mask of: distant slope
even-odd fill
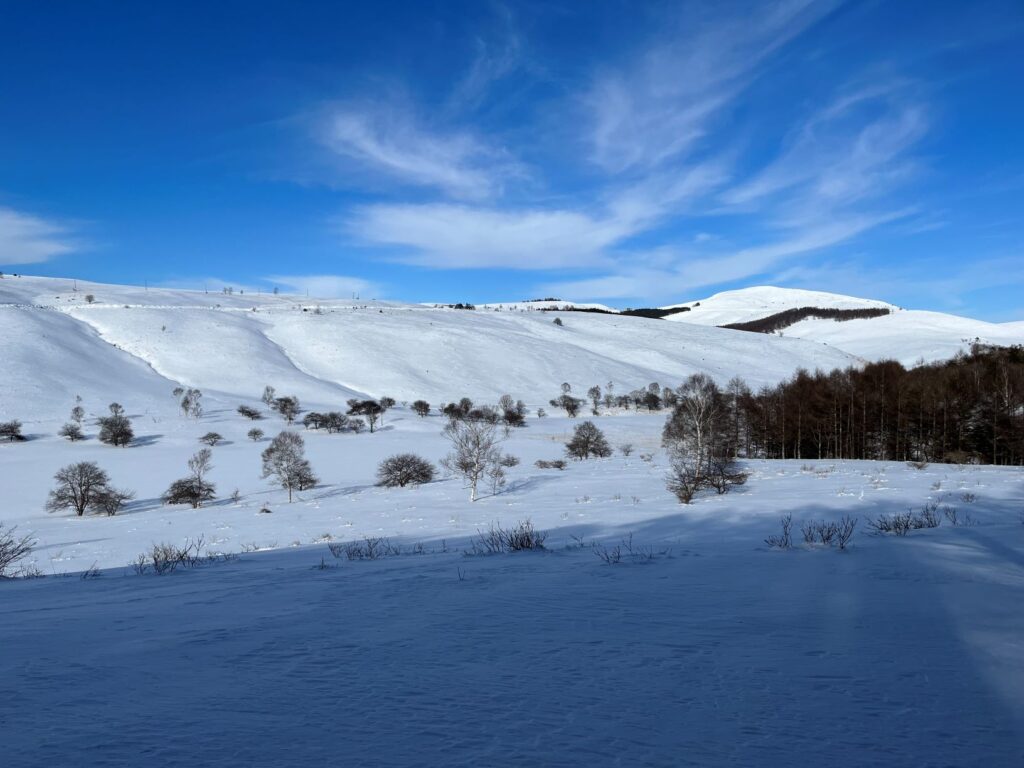
[[[825,292],[767,286],[759,286],[718,293],[704,299],[665,307],[670,308],[690,307],[690,312],[669,315],[667,319],[678,322],[720,326],[757,320],[788,310],[804,307],[814,307],[826,309],[850,309],[881,308],[896,310],[895,306],[885,302]]]
[[[942,313],[903,309],[884,302],[816,291],[761,286],[720,293],[682,306],[692,306],[691,312],[666,317],[671,322],[734,327],[738,325],[752,331],[762,331],[776,319],[786,320],[784,326],[775,329],[780,336],[804,339],[839,349],[863,360],[896,359],[906,365],[945,359],[967,349],[975,342],[998,345],[1024,344],[1024,323],[995,324]],[[827,310],[889,311],[876,317],[838,321],[827,317],[798,319],[795,311],[810,307]]]
[[[868,360],[895,359],[907,366],[949,358],[977,343],[1004,346],[1024,344],[1024,328],[1007,328],[1002,324],[995,324],[942,313],[916,310],[904,310],[882,317],[836,323],[829,320],[806,320],[789,327],[783,332],[786,337],[805,339],[829,345]]]

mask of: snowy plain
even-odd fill
[[[460,481],[446,476],[419,488],[385,489],[374,486],[376,464],[390,454],[410,450],[436,462],[447,450],[440,416],[416,417],[401,400],[523,397],[535,412],[568,379],[576,392],[612,379],[621,392],[653,380],[672,385],[694,369],[771,384],[800,366],[855,364],[857,356],[810,341],[635,318],[566,313],[560,329],[543,313],[482,312],[89,286],[66,293],[51,281],[15,288],[0,280],[1,419],[20,417],[30,441],[0,445],[1,520],[38,540],[29,562],[46,577],[0,582],[0,736],[3,766],[254,765],[837,765],[1020,766],[1024,761],[1024,477],[1021,468],[814,460],[748,461],[748,484],[725,496],[705,495],[683,508],[663,487],[667,461],[659,443],[665,413],[620,412],[594,417],[613,445],[633,444],[632,455],[570,463],[565,471],[537,469],[535,460],[558,458],[575,422],[555,412],[511,433],[502,450],[520,458],[505,487],[472,503]],[[260,477],[259,453],[285,424],[256,400],[265,383],[317,410],[340,409],[348,396],[390,394],[400,401],[376,433],[330,435],[300,428],[320,484],[294,500]],[[80,459],[95,461],[137,497],[116,517],[46,513],[43,508],[55,469]],[[218,499],[199,509],[161,505],[160,496],[211,429],[226,438],[212,450]],[[230,559],[161,576],[135,573],[128,563],[155,543],[198,539]],[[527,519],[548,534],[545,551],[489,556],[466,554],[479,530]],[[869,535],[868,519],[932,503],[957,510],[957,522],[899,537]],[[115,398],[125,405],[139,439],[128,449],[99,445],[92,421]],[[857,517],[857,533],[846,551],[801,543],[799,522]],[[356,542],[386,536],[402,553],[369,562],[335,557],[328,545]],[[87,440],[72,444],[55,437],[78,393],[84,398]],[[170,390],[179,383],[203,388],[205,414],[196,420],[180,415]],[[784,514],[794,515],[796,546],[783,552],[765,544]],[[260,407],[265,418],[252,423],[234,412],[239,403]],[[619,546],[623,562],[609,564],[596,555]],[[254,424],[268,433],[261,443],[245,437]]]

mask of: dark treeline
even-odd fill
[[[813,459],[868,459],[1024,464],[1024,347],[997,348],[975,345],[970,352],[948,361],[907,369],[892,360],[827,373],[799,371],[788,381],[753,393],[740,379],[732,380],[724,391],[716,391],[716,432],[730,454],[751,457]]]
[[[763,333],[772,333],[786,328],[808,318],[829,319],[840,321],[875,318],[889,314],[890,310],[886,308],[840,309],[809,307],[801,307],[787,310],[756,320],[746,322],[729,324],[720,327],[729,329]]]
[[[581,307],[570,305],[565,305],[561,307],[543,307],[540,311],[549,312],[576,312],[602,314],[621,316],[630,316],[643,317],[651,319],[660,319],[673,314],[690,311],[690,307],[662,308],[647,308],[627,309],[619,311],[614,311],[593,307]]]

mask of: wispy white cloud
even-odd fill
[[[448,101],[448,109],[452,111],[475,108],[482,102],[492,84],[506,77],[523,65],[523,44],[511,10],[503,4],[492,3],[495,19],[495,33],[489,36],[483,35],[475,37],[473,41],[475,56],[465,74],[453,89]]]
[[[338,275],[273,275],[262,278],[265,283],[282,287],[286,292],[304,294],[317,298],[349,298],[355,294],[363,298],[375,297],[379,299],[382,287],[374,282],[357,277]]]
[[[495,208],[445,203],[425,204],[378,204],[361,207],[346,223],[347,232],[367,244],[401,247],[396,259],[409,263],[440,268],[469,268],[554,269],[576,266],[613,265],[608,249],[649,228],[670,214],[682,212],[694,201],[724,183],[728,176],[722,165],[709,162],[676,175],[659,175],[608,193],[607,198],[589,209],[541,208]]]
[[[837,2],[806,0],[786,0],[758,5],[753,13],[726,13],[721,10],[693,10],[671,25],[670,40],[651,47],[638,61],[600,75],[583,99],[592,119],[592,160],[606,171],[619,172],[634,168],[649,168],[686,153],[709,131],[711,120],[747,86],[764,60],[830,12]]]
[[[19,265],[41,263],[77,250],[81,245],[67,225],[59,223],[9,208],[0,207],[0,264]]]
[[[876,84],[853,92],[842,94],[832,103],[806,121],[785,150],[765,168],[723,196],[727,203],[741,205],[760,203],[779,193],[796,190],[805,198],[813,199],[818,207],[850,204],[864,198],[883,195],[897,183],[910,176],[914,166],[904,155],[925,135],[928,128],[927,112],[921,104],[903,97],[905,92],[898,88]]]
[[[468,131],[450,130],[427,125],[418,119],[410,105],[396,101],[333,107],[319,125],[319,136],[324,145],[355,168],[382,174],[401,183],[433,188],[458,199],[484,199],[499,193],[506,179],[522,175],[522,168],[503,150],[487,145]]]

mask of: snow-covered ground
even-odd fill
[[[40,540],[33,559],[48,578],[0,583],[0,728],[4,736],[4,765],[134,765],[140,758],[171,765],[298,765],[312,762],[405,765],[1020,765],[1024,753],[1024,484],[1020,468],[931,466],[919,471],[896,462],[749,461],[749,483],[727,496],[705,496],[683,508],[664,489],[665,458],[657,446],[662,417],[633,414],[597,418],[613,444],[634,443],[633,455],[573,463],[564,472],[536,469],[534,459],[557,457],[572,421],[532,418],[504,447],[522,460],[501,492],[471,503],[459,481],[446,478],[416,489],[382,489],[371,485],[378,458],[410,448],[434,460],[444,452],[439,418],[420,419],[398,408],[378,434],[306,436],[310,457],[323,482],[291,503],[257,475],[261,447],[241,438],[249,423],[225,413],[158,426],[160,437],[129,450],[43,439],[0,448],[8,489],[4,516]],[[117,517],[49,515],[41,510],[49,470],[73,457],[95,459],[140,498]],[[214,479],[222,498],[237,486],[241,497],[196,509],[160,506],[154,496],[182,472],[197,435],[211,427],[232,441],[214,448]],[[165,575],[136,575],[126,562],[156,541],[179,543],[202,535],[212,551],[242,553],[238,559]],[[544,552],[471,557],[465,551],[476,529],[528,519],[549,533]],[[956,508],[959,522],[898,537],[869,535],[867,520],[879,514],[921,508],[930,501]],[[848,550],[802,545],[799,522],[857,516],[858,530]],[[365,536],[386,536],[405,553],[372,562],[333,557],[327,542],[353,543]],[[794,515],[795,548],[782,552],[763,543],[786,513]],[[609,566],[591,545],[622,548],[623,562]],[[102,575],[82,580],[76,573],[95,564]]]
[[[771,384],[797,368],[857,364],[857,356],[815,341],[636,318],[565,312],[560,328],[547,313],[432,309],[408,305],[162,291],[23,278],[0,281],[0,419],[21,418],[29,441],[0,444],[0,521],[38,541],[26,564],[46,577],[0,583],[0,766],[301,765],[888,765],[1017,766],[1024,762],[1024,475],[1019,468],[802,460],[745,462],[750,481],[732,493],[680,506],[664,487],[663,414],[613,413],[594,418],[614,446],[633,444],[632,455],[572,463],[563,471],[538,469],[535,460],[559,458],[575,422],[555,413],[512,431],[502,450],[520,458],[503,489],[472,503],[460,481],[443,475],[421,488],[385,489],[374,486],[376,465],[390,454],[412,450],[435,462],[447,452],[440,416],[417,417],[400,401],[373,435],[302,431],[319,484],[294,500],[260,476],[260,452],[285,424],[257,401],[265,383],[317,410],[343,409],[347,396],[390,394],[399,400],[522,397],[535,411],[568,379],[576,393],[611,379],[620,393],[653,380],[673,385],[694,369]],[[44,503],[58,467],[93,460],[137,497],[115,517],[45,512]],[[217,500],[195,510],[158,501],[210,430],[224,435],[212,454]],[[207,550],[238,557],[166,575],[137,575],[128,563],[160,541],[179,545],[201,537]],[[528,519],[548,534],[545,552],[468,556],[478,530]],[[957,522],[899,537],[869,535],[868,519],[930,504],[956,509]],[[858,518],[856,537],[847,551],[802,544],[801,521]],[[94,420],[113,399],[124,404],[138,438],[128,449],[98,444]],[[356,542],[385,536],[403,553],[368,562],[335,557],[328,545]],[[181,415],[170,390],[180,384],[202,388],[205,414],[197,420]],[[88,440],[70,444],[55,435],[80,393]],[[784,552],[763,543],[791,512],[796,545]],[[252,423],[234,412],[240,402],[261,408],[265,418]],[[618,546],[623,561],[608,565],[597,553]],[[245,437],[253,425],[267,432],[259,443]],[[914,342],[896,334],[886,344]]]

